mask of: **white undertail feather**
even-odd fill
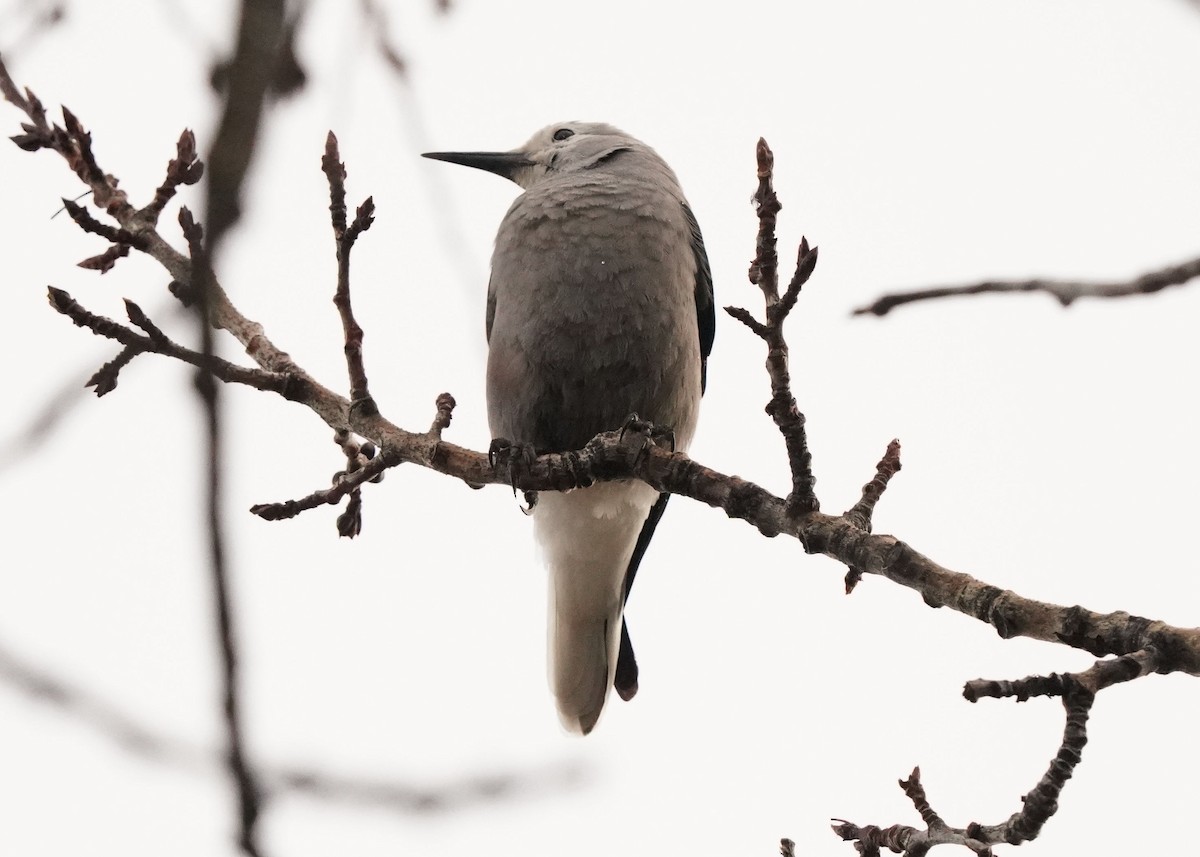
[[[658,493],[640,481],[602,484],[566,493],[543,492],[533,513],[535,534],[543,550],[549,570],[548,652],[550,682],[562,723],[569,731],[586,734],[592,730],[600,715],[615,672],[620,637],[624,575],[643,524]]]

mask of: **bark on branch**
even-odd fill
[[[1064,308],[1081,298],[1115,298],[1152,294],[1171,286],[1183,285],[1200,277],[1200,257],[1182,263],[1151,271],[1127,281],[1098,282],[1039,279],[1019,281],[988,281],[965,285],[956,285],[888,294],[852,311],[854,315],[870,314],[882,317],[896,307],[922,301],[951,297],[992,294],[1043,292],[1055,298]]]

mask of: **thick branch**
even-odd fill
[[[813,512],[798,516],[783,499],[750,482],[711,470],[686,456],[652,446],[644,449],[632,433],[625,441],[618,430],[599,435],[581,451],[541,456],[515,476],[518,489],[528,491],[560,491],[604,481],[638,477],[658,490],[690,497],[750,523],[767,536],[783,534],[799,539],[808,552],[825,554],[864,574],[879,575],[917,591],[929,606],[945,606],[990,624],[1004,638],[1020,636],[1070,645],[1098,656],[1130,654],[1153,645],[1161,654],[1160,672],[1180,671],[1200,676],[1200,629],[1184,629],[1121,612],[1102,614],[1078,606],[1068,607],[1029,599],[945,568],[893,536],[868,533],[849,518]],[[213,361],[216,377],[269,390],[321,413],[337,410],[347,414],[352,432],[374,441],[389,464],[411,463],[451,475],[471,485],[510,484],[513,474],[505,463],[493,468],[486,455],[441,440],[438,432],[413,433],[400,428],[379,414],[350,414],[348,401],[324,388],[298,379]],[[160,341],[83,310],[64,293],[54,289],[52,299],[58,309],[97,334],[196,364],[199,356],[167,341]]]

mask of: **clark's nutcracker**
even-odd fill
[[[507,152],[427,153],[427,157],[486,170],[510,179],[524,189],[501,222],[495,244],[486,310],[488,415],[492,434],[544,453],[581,449],[595,434],[619,428],[630,413],[673,431],[676,448],[686,449],[695,430],[715,324],[712,280],[699,226],[671,169],[649,146],[606,124],[569,122],[540,129],[525,145]],[[627,700],[637,691],[637,666],[621,613],[639,563],[668,500],[643,483],[626,481],[541,496],[533,513],[535,533],[549,565],[549,674],[560,717],[567,729],[587,734],[598,721],[610,683]]]

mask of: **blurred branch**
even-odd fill
[[[46,672],[43,667],[36,666],[22,659],[4,644],[0,642],[0,679],[15,690],[36,701],[53,707],[78,720],[115,743],[124,750],[145,759],[181,768],[196,770],[203,764],[205,754],[181,741],[158,734],[101,697]]]
[[[855,309],[853,315],[870,314],[882,317],[896,307],[920,301],[952,297],[985,294],[1043,292],[1052,295],[1064,308],[1081,298],[1116,298],[1155,293],[1167,287],[1185,284],[1200,277],[1200,257],[1185,262],[1149,272],[1128,281],[1098,282],[1039,279],[1020,281],[986,281],[969,285],[950,286],[884,295],[872,303]]]
[[[47,395],[41,405],[34,410],[34,415],[22,429],[0,442],[0,473],[21,462],[34,459],[33,453],[45,442],[66,416],[84,400],[83,392],[86,369],[69,374],[68,379]]]
[[[384,7],[374,0],[360,0],[359,6],[361,14],[369,32],[374,36],[375,46],[386,67],[397,77],[402,79],[407,78],[408,69],[401,50],[390,36],[390,24]],[[434,0],[442,13],[449,11],[448,0]]]
[[[262,765],[259,774],[264,792],[305,794],[324,801],[413,813],[442,813],[491,804],[499,800],[533,796],[561,796],[564,790],[578,787],[586,777],[585,771],[573,763],[565,762],[538,768],[494,774],[476,774],[434,787],[381,779],[362,778],[308,768]],[[225,755],[155,731],[101,696],[23,660],[0,641],[0,681],[32,701],[53,708],[141,759],[196,775],[216,775],[227,768]]]
[[[241,192],[259,135],[268,87],[285,68],[299,68],[295,63],[281,65],[285,31],[284,0],[242,0],[234,55],[228,66],[224,103],[213,146],[209,153],[206,204],[208,223],[207,243],[202,230],[183,209],[181,221],[190,250],[192,278],[190,292],[197,300],[197,318],[201,335],[201,363],[196,386],[204,408],[208,451],[206,519],[222,673],[223,707],[228,769],[237,789],[239,812],[239,845],[247,857],[260,857],[257,825],[262,797],[258,780],[247,759],[243,738],[237,636],[222,525],[222,425],[218,380],[211,368],[215,365],[213,326],[218,324],[216,306],[227,299],[216,283],[215,264],[224,237],[241,216]],[[167,188],[173,171],[194,160],[194,148],[169,164]],[[152,207],[161,212],[160,199],[169,198],[160,187]],[[287,56],[294,58],[289,34]]]
[[[5,38],[5,54],[11,58],[15,57],[34,46],[38,41],[67,19],[69,4],[64,0],[24,0],[0,12],[0,24],[7,24],[10,19],[25,19],[21,24],[25,30],[18,36]]]

